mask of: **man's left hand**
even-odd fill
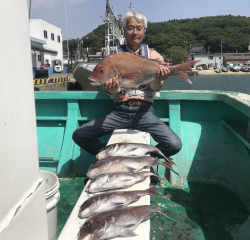
[[[159,82],[166,80],[169,76],[170,72],[169,68],[164,66],[160,66],[158,69],[157,74],[156,81],[160,81]]]

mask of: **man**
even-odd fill
[[[173,155],[180,151],[182,145],[180,140],[170,128],[157,117],[154,115],[154,111],[152,106],[153,98],[161,88],[164,80],[168,78],[170,72],[168,68],[163,66],[160,66],[156,75],[155,81],[149,84],[138,86],[138,90],[134,91],[125,91],[119,88],[119,83],[115,77],[107,81],[104,87],[104,91],[114,99],[116,104],[113,111],[108,115],[97,118],[78,128],[73,134],[73,139],[75,143],[88,152],[95,155],[104,147],[106,146],[106,143],[102,143],[97,139],[117,129],[122,129],[131,128],[150,133],[153,139],[158,143],[157,147],[168,157]],[[125,29],[125,37],[128,44],[124,45],[118,46],[118,52],[129,52],[148,57],[152,59],[156,59],[163,62],[164,61],[161,55],[155,51],[148,49],[147,45],[142,44],[147,26],[147,21],[144,15],[135,11],[127,13],[122,20],[123,26]]]

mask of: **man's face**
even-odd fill
[[[134,17],[132,18],[131,18],[127,24],[125,31],[125,37],[129,45],[140,44],[143,40],[145,36],[144,26],[143,22],[138,22]]]

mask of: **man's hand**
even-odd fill
[[[107,81],[104,86],[104,91],[110,93],[112,95],[116,95],[114,94],[118,93],[119,85],[119,83],[117,79],[115,78],[117,77],[113,77],[113,78]]]
[[[170,72],[169,68],[168,68],[164,66],[160,66],[158,69],[156,77],[156,80],[150,83],[150,86],[153,91],[158,91],[160,90],[162,85],[163,85],[163,81],[167,79],[169,76]]]
[[[170,72],[169,68],[164,66],[160,66],[158,69],[157,74],[156,81],[160,81],[159,82],[166,80],[169,76]]]

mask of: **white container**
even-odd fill
[[[60,198],[59,186],[60,186],[58,179],[58,177],[54,174],[50,172],[40,170],[40,177],[44,180],[45,184],[46,203],[47,213],[47,214],[48,236],[49,240],[56,240],[57,238],[57,204]]]

